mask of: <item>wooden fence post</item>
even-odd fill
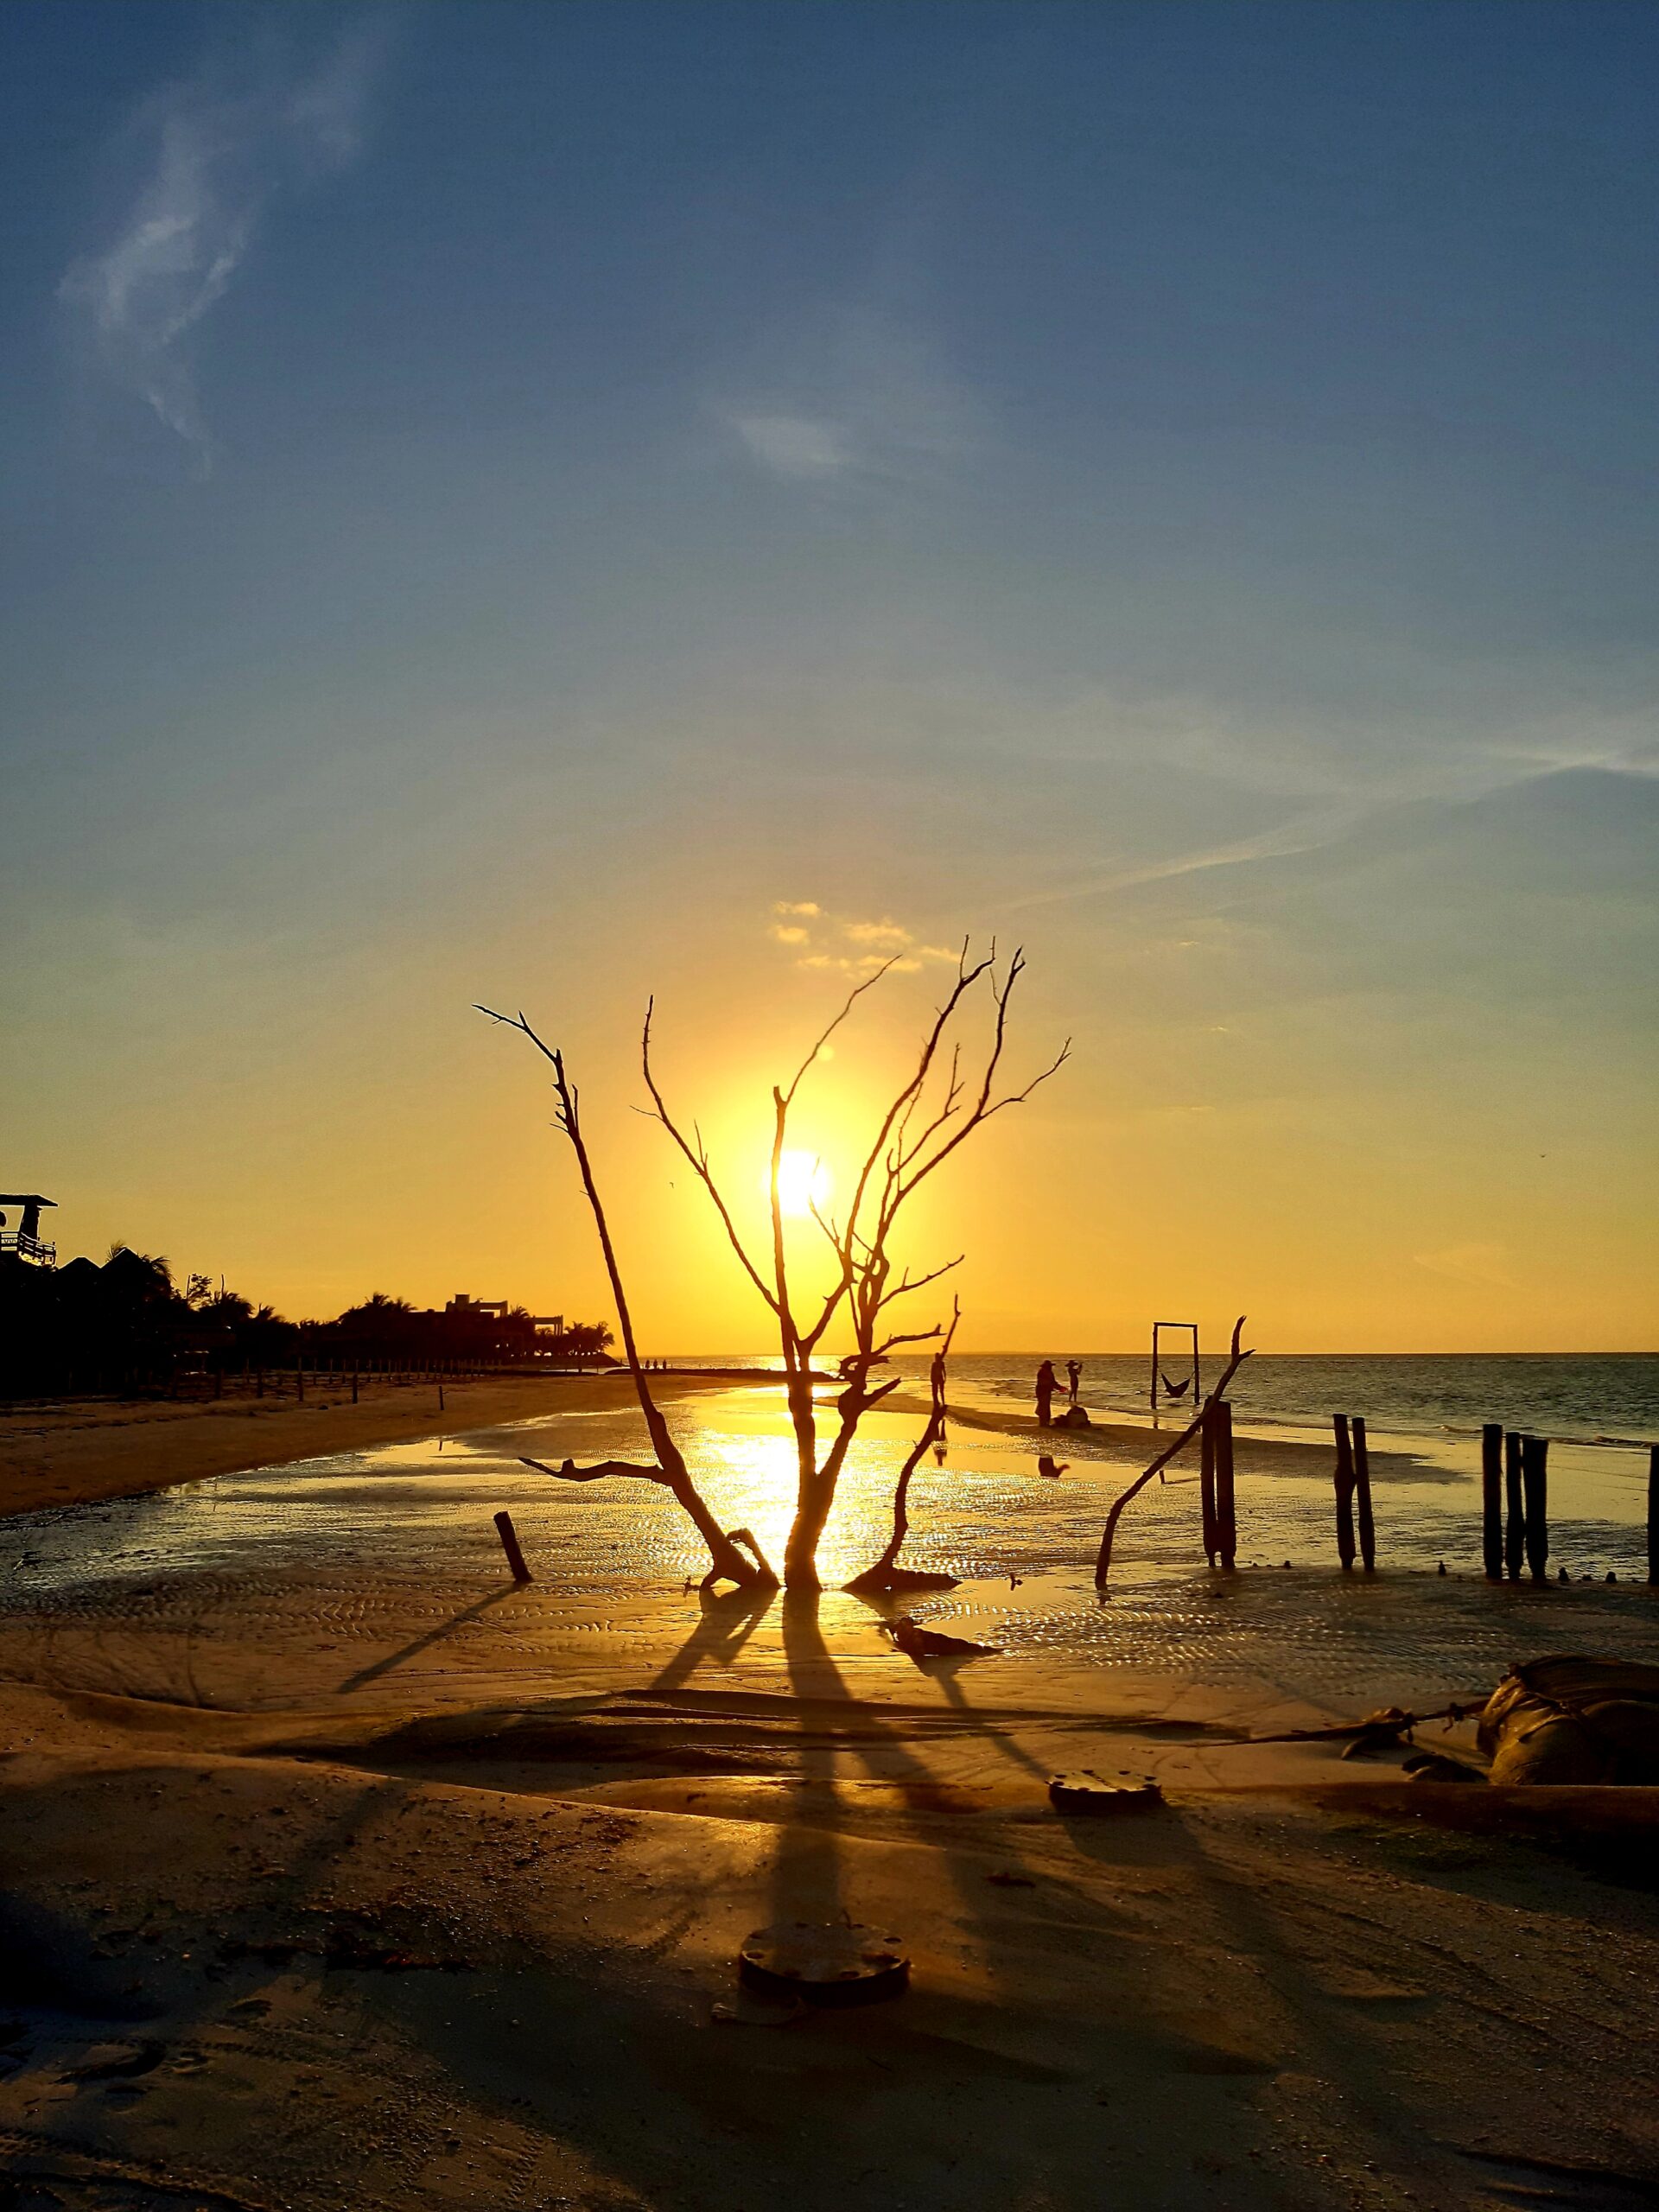
[[[1507,1577],[1510,1581],[1519,1581],[1523,1558],[1525,1519],[1522,1474],[1522,1436],[1516,1432],[1505,1433],[1505,1482],[1507,1516],[1505,1556]]]
[[[1485,1579],[1501,1583],[1504,1575],[1503,1514],[1503,1431],[1501,1424],[1491,1423],[1482,1426],[1482,1460],[1483,1552]]]
[[[1363,1568],[1369,1574],[1376,1570],[1376,1544],[1365,1419],[1355,1416],[1352,1424],[1353,1451],[1359,1548]]]
[[[1232,1414],[1230,1402],[1221,1398],[1215,1402],[1216,1433],[1216,1509],[1218,1546],[1223,1569],[1234,1571],[1237,1548]]]
[[[1650,1585],[1659,1584],[1659,1443],[1650,1445],[1647,1502],[1648,1580]]]
[[[1352,1504],[1354,1487],[1354,1466],[1347,1416],[1341,1414],[1332,1416],[1336,1446],[1335,1485],[1337,1541],[1340,1563],[1344,1572],[1352,1571],[1356,1552]]]
[[[1524,1537],[1527,1560],[1535,1584],[1546,1582],[1548,1547],[1547,1490],[1548,1438],[1529,1435],[1522,1440],[1522,1476],[1524,1506]]]
[[[494,1522],[515,1583],[526,1584],[533,1579],[524,1558],[509,1511],[503,1510],[493,1515]]]
[[[1219,1543],[1217,1512],[1216,1478],[1216,1408],[1213,1403],[1205,1405],[1200,1435],[1200,1472],[1203,1546],[1209,1567],[1216,1567]]]

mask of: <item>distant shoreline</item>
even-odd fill
[[[179,1484],[335,1453],[510,1423],[547,1414],[588,1412],[633,1402],[628,1370],[620,1367],[592,1374],[494,1375],[476,1380],[445,1380],[442,1411],[436,1382],[378,1379],[359,1384],[359,1402],[351,1402],[349,1382],[334,1376],[313,1384],[305,1404],[276,1397],[186,1402],[92,1398],[37,1401],[0,1410],[0,1518],[154,1491]],[[652,1375],[652,1392],[665,1402],[696,1391],[777,1379],[765,1371],[728,1369]]]

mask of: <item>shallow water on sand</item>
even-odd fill
[[[703,1571],[699,1541],[664,1491],[641,1480],[563,1485],[518,1465],[525,1452],[547,1459],[646,1456],[641,1421],[619,1380],[616,1411],[553,1415],[509,1428],[381,1447],[189,1484],[143,1497],[11,1520],[0,1526],[0,1605],[17,1608],[158,1577],[232,1578],[303,1572],[447,1580],[460,1566],[499,1567],[490,1513],[508,1505],[538,1578],[569,1592],[664,1592]],[[944,1466],[927,1464],[912,1484],[907,1562],[959,1577],[963,1591],[918,1611],[946,1611],[994,1601],[1001,1637],[1108,1662],[1122,1649],[1131,1611],[1142,1625],[1136,1648],[1211,1587],[1198,1551],[1198,1489],[1191,1455],[1136,1499],[1120,1525],[1110,1608],[1098,1605],[1090,1571],[1107,1509],[1144,1458],[1136,1441],[1007,1436],[957,1423]],[[680,1399],[669,1410],[681,1446],[724,1527],[747,1527],[775,1564],[782,1556],[793,1487],[793,1446],[775,1395],[737,1388]],[[1481,1570],[1478,1449],[1465,1439],[1393,1438],[1374,1434],[1379,1565],[1475,1578]],[[1638,1453],[1557,1443],[1551,1456],[1552,1570],[1565,1562],[1575,1582],[1616,1571],[1622,1584],[1644,1577],[1645,1460]],[[1238,1478],[1239,1566],[1336,1569],[1330,1475],[1323,1452]],[[820,1560],[824,1583],[834,1587],[867,1567],[886,1541],[893,1473],[917,1430],[913,1416],[872,1414],[849,1459]],[[1059,1480],[1036,1474],[1040,1443],[1070,1457]]]

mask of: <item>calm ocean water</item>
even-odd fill
[[[1240,1420],[1264,1428],[1327,1432],[1335,1412],[1363,1415],[1372,1428],[1405,1436],[1476,1435],[1485,1421],[1580,1444],[1632,1447],[1659,1440],[1659,1354],[1256,1355],[1244,1365],[1230,1392]],[[1091,1411],[1145,1416],[1150,1368],[1146,1355],[1077,1353],[1063,1347],[1052,1355],[1059,1369],[1069,1356],[1084,1360],[1082,1402]],[[1007,1401],[1029,1411],[1038,1357],[1031,1354],[964,1355],[951,1361],[952,1386],[993,1402]],[[684,1364],[776,1364],[764,1353],[678,1362]],[[1207,1351],[1201,1361],[1202,1379],[1213,1380],[1224,1362],[1221,1353]],[[926,1356],[897,1360],[904,1372],[925,1376]],[[1173,1355],[1163,1363],[1173,1380],[1185,1371]]]

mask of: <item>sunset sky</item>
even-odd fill
[[[61,1257],[124,1239],[298,1314],[327,1314],[374,1290],[607,1313],[594,1242],[534,1057],[470,1008],[521,1006],[570,1056],[650,1350],[756,1347],[761,1322],[662,1133],[634,1113],[642,1007],[656,992],[662,1073],[752,1205],[768,1131],[768,1093],[869,959],[900,960],[809,1093],[800,1142],[832,1170],[933,1006],[963,936],[1027,948],[1012,1057],[1027,1072],[1073,1038],[1068,1068],[963,1157],[919,1226],[918,1260],[963,1248],[966,1348],[1139,1349],[1154,1313],[1220,1328],[1243,1309],[1262,1350],[1641,1349],[1656,1343],[1659,754],[1655,729],[1659,9],[1618,4],[933,4],[199,5],[13,0],[0,13],[0,465],[3,474],[0,1185],[54,1196]]]

